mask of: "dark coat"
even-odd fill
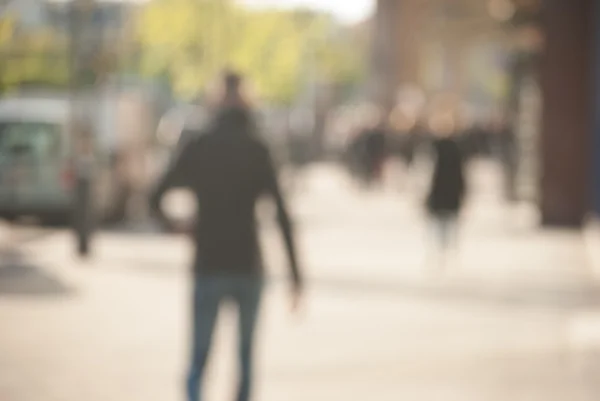
[[[466,190],[464,172],[464,161],[460,146],[455,139],[445,138],[434,141],[435,162],[435,166],[430,188],[427,204],[428,209],[432,214],[449,213],[457,213],[462,206],[464,196]]]
[[[162,197],[169,189],[178,187],[191,189],[195,193],[199,208],[199,215],[194,228],[196,255],[195,272],[201,275],[262,275],[263,271],[255,213],[255,207],[260,197],[267,195],[273,199],[278,212],[279,222],[282,229],[294,279],[299,282],[300,277],[292,235],[292,227],[278,181],[277,174],[268,149],[254,134],[254,124],[247,111],[232,108],[223,110],[209,130],[186,143],[175,161],[159,183],[151,199],[152,210],[165,221],[160,206]]]

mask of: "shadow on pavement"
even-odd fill
[[[4,251],[0,253],[0,297],[11,296],[65,296],[73,293],[73,289],[64,284],[61,280],[42,268],[33,264],[26,259],[22,253],[15,251]]]

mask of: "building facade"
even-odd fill
[[[452,36],[464,29],[468,29],[466,39],[473,35],[469,32],[485,31],[490,26],[481,13],[487,3],[510,3],[514,9],[510,20],[529,29],[523,30],[524,38],[538,40],[532,33],[537,30],[541,44],[535,60],[530,66],[534,69],[532,76],[537,78],[542,108],[538,118],[539,126],[537,137],[537,198],[542,224],[547,226],[580,227],[592,210],[600,214],[600,3],[596,0],[484,0],[470,1],[429,0],[417,2],[422,5],[427,4],[430,10],[440,9],[445,16],[461,11],[447,37],[449,41],[446,45],[456,57],[443,68],[461,68],[460,43],[452,43]],[[415,33],[400,28],[415,24],[404,24],[406,17],[398,3],[414,4],[416,0],[379,0],[374,37],[374,73],[379,72],[374,87],[382,91],[394,91],[400,81],[398,72],[415,70],[410,61],[397,55],[413,53],[404,50],[406,39]],[[461,79],[457,69],[451,78],[460,91]],[[441,25],[428,20],[422,20],[421,25],[436,28]],[[405,39],[390,45],[389,38],[399,35]],[[392,95],[380,92],[377,98],[387,100]],[[413,43],[424,38],[412,36]]]

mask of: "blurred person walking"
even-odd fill
[[[195,243],[192,350],[186,389],[188,401],[202,400],[202,380],[210,350],[212,337],[220,305],[226,301],[231,301],[237,305],[239,312],[239,367],[240,377],[237,401],[247,401],[251,398],[254,335],[264,282],[263,269],[255,216],[255,205],[262,195],[269,195],[275,202],[291,268],[292,284],[292,306],[297,308],[302,289],[301,273],[297,261],[291,223],[279,185],[276,171],[266,146],[261,143],[256,134],[250,108],[241,91],[242,78],[234,73],[226,73],[224,91],[218,105],[214,110],[215,116],[207,131],[185,145],[174,163],[160,182],[151,200],[152,209],[165,224],[174,225],[160,209],[161,199],[168,190],[175,187],[192,189],[198,202],[198,218],[192,229]]]
[[[380,111],[373,111],[366,124],[359,132],[351,146],[351,152],[354,153],[359,166],[361,179],[364,186],[371,187],[375,184],[379,183],[382,177],[386,154],[387,147],[385,123],[379,112]]]
[[[344,151],[344,162],[351,177],[358,183],[362,184],[364,180],[363,154],[364,152],[364,139],[361,135],[362,131],[355,129],[351,131],[351,135],[346,144]]]
[[[365,133],[366,160],[365,160],[368,173],[368,184],[371,185],[380,183],[383,177],[387,145],[386,140],[386,132],[383,120],[378,118],[378,121],[370,128]]]
[[[93,233],[94,225],[93,203],[94,201],[92,191],[94,175],[95,162],[94,158],[95,154],[93,129],[90,121],[83,120],[76,122],[74,129],[75,145],[74,163],[75,169],[75,183],[73,213],[73,226],[77,244],[77,254],[81,257],[90,257],[90,244]]]
[[[449,111],[432,118],[430,127],[434,136],[433,146],[435,162],[427,199],[427,209],[435,224],[437,240],[441,254],[441,267],[446,264],[449,250],[457,245],[458,218],[463,205],[466,189],[464,171],[464,158],[458,140],[458,133],[456,117]]]

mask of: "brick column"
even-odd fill
[[[419,80],[420,70],[420,50],[423,41],[422,37],[424,29],[423,22],[424,24],[424,7],[423,0],[400,0],[398,6],[397,13],[397,21],[395,25],[394,36],[396,43],[395,50],[396,68],[399,85],[406,85],[417,84]]]
[[[597,217],[600,216],[600,5],[596,5],[596,9],[594,13],[595,18],[594,22],[595,36],[595,58],[594,62],[595,80],[595,108],[594,113],[595,117],[594,126],[594,140],[592,153],[593,167],[592,173],[593,189],[593,209]]]
[[[371,99],[377,104],[384,108],[390,107],[393,101],[397,84],[397,71],[395,53],[395,37],[394,33],[399,9],[397,0],[377,0],[377,6],[372,28],[371,49],[370,94]]]
[[[580,227],[590,205],[590,154],[592,122],[592,64],[593,58],[591,54],[593,39],[594,0],[544,0],[542,11],[542,21],[546,35],[546,44],[541,63],[541,85],[544,104],[543,108],[541,150],[542,156],[541,203],[542,223],[546,225]]]
[[[371,74],[370,85],[371,99],[385,109],[390,110],[393,106],[400,85],[417,83],[419,76],[419,54],[420,40],[422,0],[377,0],[377,8],[373,23],[372,33]]]

